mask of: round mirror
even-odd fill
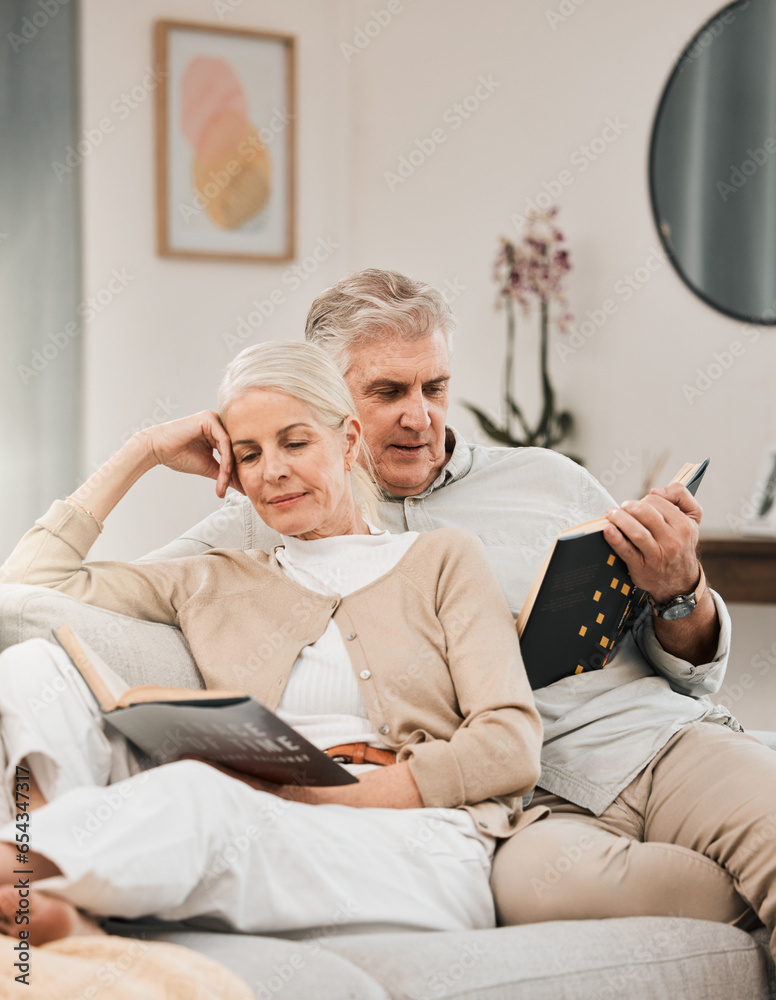
[[[661,98],[652,134],[650,154],[650,187],[652,206],[661,240],[680,276],[695,293],[713,307],[737,319],[764,324],[776,324],[776,0],[747,0],[733,3],[718,13],[696,34],[677,63]]]

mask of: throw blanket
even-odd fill
[[[14,965],[20,961],[20,952],[14,948],[18,941],[0,936],[0,1000],[90,1000],[95,997],[101,1000],[254,1000],[254,993],[241,978],[216,962],[182,946],[167,943],[142,941],[129,938],[96,935],[70,938],[29,949],[27,985],[14,979],[25,970]]]

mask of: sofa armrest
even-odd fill
[[[749,735],[754,737],[772,749],[776,750],[776,732],[772,731],[750,730],[745,730]]]
[[[66,623],[131,686],[151,683],[193,689],[205,687],[185,639],[179,629],[163,624],[140,620],[85,604],[49,588],[16,584],[0,584],[0,650],[32,638],[43,638],[53,642],[51,631]]]

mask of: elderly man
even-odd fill
[[[471,445],[445,423],[450,393],[450,336],[455,322],[442,296],[430,287],[390,271],[366,270],[342,280],[316,298],[308,317],[306,337],[331,352],[352,390],[385,498],[381,505],[382,524],[393,532],[453,526],[476,532],[516,616],[554,536],[562,529],[606,513],[606,540],[625,561],[635,583],[653,598],[605,668],[571,677],[534,692],[545,730],[542,772],[533,802],[551,806],[552,816],[512,838],[498,853],[492,883],[501,920],[506,923],[643,914],[693,916],[745,924],[753,919],[749,904],[772,931],[775,921],[776,754],[742,732],[733,718],[706,697],[721,686],[728,650],[731,622],[721,599],[707,587],[696,554],[701,509],[685,488],[675,485],[619,507],[587,472],[558,454],[540,449],[510,449]],[[278,541],[243,497],[233,494],[222,509],[147,559],[192,554],[214,547],[270,548]],[[680,605],[686,616],[673,619],[663,613]]]

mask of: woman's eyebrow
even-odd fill
[[[301,422],[296,422],[283,428],[278,431],[276,436],[279,437],[295,429],[299,428],[303,428],[307,429],[312,430],[312,425],[299,421]]]
[[[297,428],[301,427],[312,430],[312,426],[303,422],[296,422],[277,431],[276,437],[280,437],[288,433]],[[254,439],[242,439],[232,442],[233,446],[238,445],[256,445],[258,442]]]

